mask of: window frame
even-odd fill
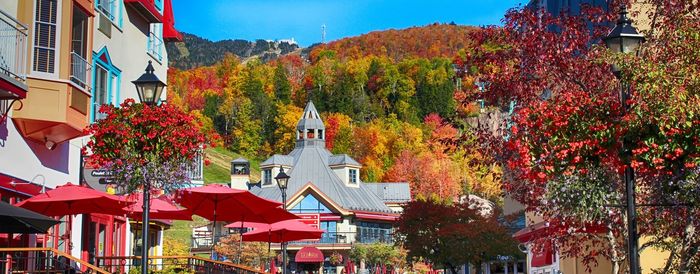
[[[106,16],[112,23],[116,27],[121,30],[123,22],[123,16],[122,12],[123,2],[122,0],[95,0],[95,10],[103,16]],[[100,4],[101,1],[112,1],[112,12],[109,16],[103,10]]]
[[[358,184],[359,181],[358,176],[359,178],[358,170],[353,168],[350,168],[348,172],[349,180],[348,178],[348,183],[354,185]]]
[[[93,95],[90,99],[90,122],[93,123],[98,120],[97,113],[99,106],[96,106],[95,100],[99,91],[97,88],[97,72],[101,69],[106,71],[107,86],[108,88],[106,92],[108,104],[114,104],[120,100],[121,78],[121,70],[116,67],[112,62],[108,51],[106,47],[104,47],[98,52],[93,52],[93,59],[92,83]],[[101,60],[103,55],[107,62]]]
[[[149,55],[155,60],[159,63],[163,62],[164,58],[164,51],[163,28],[163,23],[150,23],[149,26],[149,33],[147,39],[146,51],[148,55]],[[158,45],[154,45],[152,44],[158,42]]]
[[[270,168],[266,169],[263,169],[262,184],[264,186],[268,186],[272,185],[272,169]]]
[[[61,33],[61,27],[62,15],[61,17],[62,4],[62,0],[34,0],[34,8],[32,17],[33,19],[32,29],[31,62],[30,75],[44,78],[55,79],[59,77],[60,64],[59,63],[60,59],[61,45],[60,41]],[[54,41],[53,49],[54,53],[53,63],[54,67],[53,72],[45,72],[36,70],[35,63],[37,44],[37,25],[40,21],[37,20],[37,11],[40,1],[55,1],[56,5],[55,14],[56,18],[55,23],[40,22],[43,24],[53,24],[55,28]]]

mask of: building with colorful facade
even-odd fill
[[[85,175],[81,150],[89,139],[84,133],[85,127],[101,117],[97,110],[101,104],[118,104],[128,98],[138,98],[132,81],[141,76],[149,61],[154,65],[156,75],[165,82],[168,68],[164,41],[182,39],[175,28],[170,0],[0,0],[0,113],[3,118],[0,122],[0,200],[14,203],[69,182],[83,184],[97,189],[106,190],[96,177]],[[135,254],[136,233],[133,225],[125,217],[95,214],[62,217],[63,222],[45,235],[0,236],[1,246],[51,247],[92,263],[102,256],[127,256]],[[151,244],[152,254],[161,254],[162,224],[153,223],[155,235]]]
[[[305,223],[314,225],[326,232],[319,241],[293,242],[289,244],[290,270],[312,269],[328,273],[341,273],[343,265],[332,265],[329,260],[330,255],[336,253],[346,258],[351,247],[356,244],[383,243],[393,243],[394,223],[400,215],[403,205],[412,199],[408,183],[372,183],[362,182],[360,178],[362,165],[346,154],[334,155],[325,148],[326,137],[325,126],[313,103],[309,101],[297,125],[295,148],[287,155],[274,155],[260,164],[261,172],[260,182],[249,182],[249,164],[243,159],[237,159],[232,162],[232,177],[231,188],[248,189],[253,193],[261,197],[282,202],[282,194],[274,178],[282,168],[290,177],[287,190],[287,210],[301,217]],[[312,253],[316,256],[305,256]]]

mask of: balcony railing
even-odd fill
[[[71,52],[71,71],[70,80],[74,83],[79,87],[85,91],[88,91],[89,84],[89,79],[91,66],[86,59],[81,56],[75,52]]]
[[[201,150],[201,148],[199,152],[198,150],[197,156],[193,159],[193,161],[192,165],[187,168],[187,172],[190,179],[190,180],[195,181],[202,181],[203,179],[203,154]]]
[[[329,244],[364,244],[379,243],[394,244],[394,239],[392,234],[377,234],[367,233],[371,235],[359,234],[355,232],[331,232],[329,233],[323,233],[321,238],[319,240],[301,241],[295,241],[289,242],[289,245],[306,245]],[[211,236],[200,236],[192,238],[191,246],[192,250],[206,251],[212,248],[212,242],[213,244]],[[221,238],[228,236],[229,235],[220,235],[216,237],[218,243]],[[273,246],[277,246],[273,242]]]
[[[24,83],[26,82],[27,38],[28,27],[13,17],[1,10],[0,11],[0,73],[11,77],[20,82]]]
[[[147,50],[149,54],[150,54],[159,61],[163,60],[162,59],[163,42],[162,39],[157,36],[152,32],[149,33],[148,42],[148,48]]]

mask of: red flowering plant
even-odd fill
[[[637,204],[682,205],[670,207],[640,207],[639,231],[647,240],[640,250],[653,246],[673,253],[663,271],[700,269],[700,239],[696,233],[700,228],[700,212],[695,205],[700,201],[699,169],[700,159],[700,89],[700,24],[696,19],[700,11],[692,1],[673,1],[651,0],[650,18],[654,18],[654,28],[646,33],[647,40],[638,56],[610,53],[599,41],[611,28],[599,22],[616,18],[617,8],[605,13],[601,9],[586,8],[579,17],[563,14],[557,18],[526,9],[512,10],[507,14],[503,28],[487,28],[474,34],[475,48],[461,54],[456,60],[468,76],[490,84],[486,92],[473,91],[462,103],[469,104],[478,96],[493,105],[505,107],[512,102],[517,103],[509,121],[507,138],[482,136],[487,147],[506,168],[504,186],[509,195],[526,205],[527,210],[538,214],[553,227],[549,239],[553,240],[562,256],[578,256],[591,267],[599,255],[613,261],[616,272],[627,255],[624,246],[626,218],[624,208],[611,206],[624,204],[623,172],[628,161],[636,170]],[[612,74],[609,65],[614,63],[622,69],[622,82],[628,84],[631,96],[626,103],[631,107],[625,112],[619,99],[620,83]],[[632,153],[628,157],[622,145],[623,141]]]
[[[118,107],[110,105],[104,105],[100,107],[99,112],[104,114],[104,118],[97,121],[85,130],[92,136],[82,153],[91,152],[87,161],[92,165],[109,170],[113,173],[115,184],[122,191],[128,193],[138,190],[146,182],[150,182],[153,189],[160,189],[168,191],[190,183],[188,172],[194,165],[194,159],[205,145],[206,140],[199,123],[190,115],[171,105],[165,104],[154,106],[136,103],[133,99],[127,99]]]

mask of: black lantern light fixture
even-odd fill
[[[144,73],[136,80],[131,82],[135,84],[140,101],[145,104],[151,106],[155,105],[158,101],[166,85],[166,84],[159,79],[154,73],[154,69],[152,65],[152,61],[148,60],[148,65]]]
[[[630,269],[629,274],[637,274],[641,273],[639,256],[636,207],[635,200],[635,185],[634,170],[630,164],[631,152],[626,140],[622,140],[626,166],[624,173],[624,180],[626,191],[626,211],[628,219],[627,223],[628,257]],[[644,36],[638,32],[632,24],[632,20],[627,17],[628,12],[624,4],[620,7],[619,18],[616,25],[608,35],[603,39],[609,49],[615,53],[636,54],[640,46],[645,40]],[[621,76],[621,70],[619,66],[613,64],[612,69],[614,74],[620,81],[620,102],[626,112],[629,108],[628,101],[630,94],[629,86]]]
[[[282,197],[282,206],[286,211],[286,191],[288,186],[288,182],[291,177],[285,173],[283,168],[280,166],[280,171],[278,175],[273,178],[277,181],[278,186],[281,191]],[[287,274],[286,267],[287,269],[287,242],[282,243],[282,256],[283,254],[282,263],[282,274]]]
[[[609,49],[616,53],[636,53],[640,46],[645,40],[644,36],[638,32],[636,28],[632,24],[632,20],[628,18],[628,14],[625,4],[620,7],[619,17],[615,27],[611,31],[603,40]],[[619,72],[619,67],[614,65],[613,70],[617,75]]]

